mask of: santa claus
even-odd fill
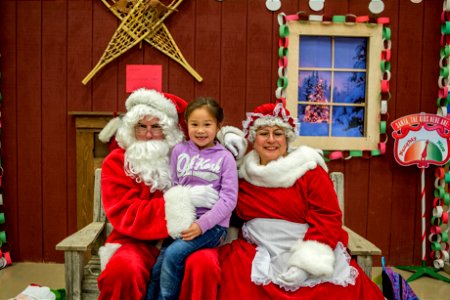
[[[98,280],[100,295],[99,299],[141,299],[145,295],[151,269],[159,252],[157,245],[159,241],[168,237],[168,232],[180,232],[188,227],[195,219],[195,207],[211,207],[219,197],[217,193],[210,185],[192,188],[185,186],[171,187],[171,179],[168,166],[169,153],[173,146],[181,141],[184,137],[179,125],[180,116],[183,112],[187,104],[183,99],[173,95],[145,89],[140,89],[130,94],[125,104],[127,112],[121,119],[115,119],[100,136],[105,140],[114,134],[119,147],[113,150],[105,159],[102,166],[102,203],[107,217],[113,228],[105,244],[99,251],[103,271]],[[240,138],[228,134],[228,146],[232,148],[235,154],[242,154],[245,148]],[[165,211],[165,207],[177,207],[177,211]]]

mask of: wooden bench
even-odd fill
[[[356,259],[357,263],[366,274],[370,278],[372,278],[372,256],[379,256],[382,254],[381,249],[376,246],[372,243],[360,235],[350,229],[344,225],[343,228],[347,231],[349,239],[347,247],[351,256]],[[343,224],[345,219],[344,212],[344,174],[340,172],[331,172],[330,177],[332,181],[338,198],[339,204],[343,214]]]
[[[97,169],[95,173],[93,222],[82,229],[66,238],[56,245],[56,250],[64,251],[65,265],[65,279],[67,299],[82,299],[84,300],[97,299],[99,295],[97,284],[97,278],[100,272],[100,261],[97,253],[98,249],[104,242],[107,236],[112,231],[112,226],[107,220],[102,207],[101,196],[101,169]],[[361,236],[344,226],[349,235],[348,251],[354,257],[365,273],[371,278],[372,266],[372,255],[381,255],[381,250]],[[344,177],[342,173],[332,172],[330,176],[333,182],[339,201],[342,211],[344,211]],[[237,227],[230,230],[227,241],[232,241],[237,234]]]
[[[94,197],[93,222],[75,233],[69,236],[56,245],[56,250],[60,250],[64,251],[65,268],[65,284],[67,300],[76,300],[81,299],[85,300],[98,299],[99,293],[97,282],[97,278],[100,273],[100,260],[97,253],[98,249],[104,242],[107,236],[111,231],[111,227],[107,220],[102,207],[101,196],[101,169],[96,169],[94,181]]]

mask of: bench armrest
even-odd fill
[[[343,226],[344,229],[348,234],[349,239],[347,248],[352,256],[364,256],[381,255],[382,253],[381,249],[376,246],[372,243],[347,227]]]
[[[105,222],[93,222],[88,225],[80,230],[69,236],[56,245],[56,250],[69,251],[86,251],[92,247],[92,246],[103,230],[105,226]]]

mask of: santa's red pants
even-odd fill
[[[146,292],[147,284],[150,278],[150,271],[159,252],[154,248],[142,243],[132,243],[130,244],[123,244],[112,257],[109,261],[105,269],[99,277],[98,284],[100,291],[100,295],[99,299],[117,300],[126,299],[140,300],[145,296]],[[220,267],[218,261],[217,249],[205,249],[196,252],[189,256],[186,262],[185,274],[179,300],[209,300],[217,298],[217,288],[220,282]]]

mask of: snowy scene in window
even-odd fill
[[[366,56],[367,38],[363,37],[305,36],[299,36],[298,79],[298,120],[301,125],[300,136],[362,137],[365,133],[366,78]]]

